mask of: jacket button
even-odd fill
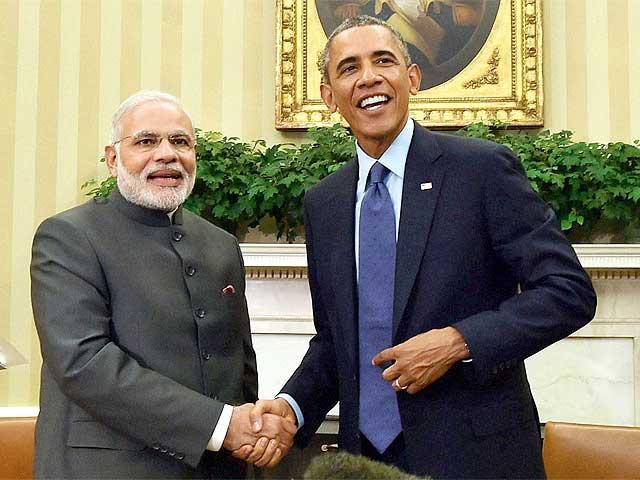
[[[169,451],[168,454],[169,456],[173,457],[177,454],[175,452],[171,451]]]
[[[211,356],[211,355],[207,350],[203,350],[202,353],[202,355],[203,359],[207,361],[210,360]]]
[[[179,460],[183,460],[185,457],[185,455],[181,453],[177,452],[175,458]]]
[[[157,451],[160,450],[160,446],[158,444],[154,443],[152,446],[153,449]]]
[[[196,316],[199,318],[204,318],[206,312],[205,311],[203,308],[197,308],[195,311]]]
[[[172,233],[172,237],[174,241],[178,242],[182,239],[184,235],[180,232],[179,231],[175,231]]]
[[[196,269],[192,266],[190,265],[186,267],[185,271],[186,275],[191,276],[192,276],[196,273]]]

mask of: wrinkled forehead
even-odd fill
[[[348,57],[362,57],[371,56],[379,52],[384,51],[390,52],[399,59],[404,59],[401,47],[398,40],[389,29],[381,25],[364,25],[360,26],[355,26],[339,33],[331,40],[329,47],[329,56],[330,62],[335,64]]]

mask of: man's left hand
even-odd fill
[[[442,329],[436,329],[417,335],[402,343],[379,352],[373,359],[373,364],[379,366],[391,361],[395,362],[383,371],[383,378],[391,383],[396,391],[405,390],[410,394],[415,394],[442,377],[455,363],[470,356],[464,339],[458,331],[452,327],[447,327]]]

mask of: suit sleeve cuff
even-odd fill
[[[298,404],[293,397],[286,393],[279,393],[275,398],[281,398],[288,402],[293,410],[296,416],[298,429],[302,428],[304,424],[304,417],[300,408]]]
[[[233,407],[229,405],[225,404],[211,438],[208,443],[206,449],[210,451],[218,451],[221,449],[229,427],[233,411]]]

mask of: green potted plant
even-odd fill
[[[242,238],[249,228],[257,228],[289,242],[300,240],[303,235],[302,203],[305,190],[352,158],[355,153],[353,137],[347,129],[338,124],[331,127],[313,128],[306,133],[310,141],[299,146],[288,144],[267,145],[263,140],[244,142],[234,137],[224,137],[221,133],[197,130],[198,173],[195,188],[184,206]],[[501,125],[472,124],[458,131],[459,135],[488,139],[506,145],[519,156],[535,190],[552,206],[569,238],[575,243],[640,242],[640,145],[617,142],[609,144],[574,142],[570,131],[557,132],[512,131]],[[91,181],[84,185],[88,195],[106,196],[115,187],[115,179],[110,177],[101,182]]]

